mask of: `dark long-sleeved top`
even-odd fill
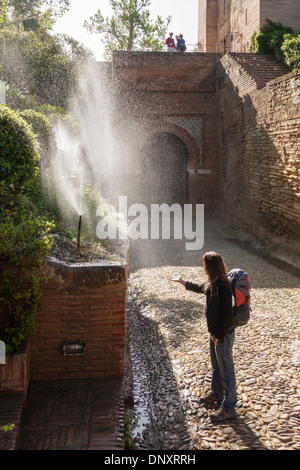
[[[206,295],[206,315],[208,330],[211,335],[219,339],[223,339],[226,335],[234,330],[233,323],[232,293],[228,284],[222,281],[218,281],[216,292],[211,292],[211,289],[205,289],[207,283],[199,284],[186,281],[185,286],[187,290],[193,291],[198,293],[202,293]]]

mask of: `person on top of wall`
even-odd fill
[[[236,382],[234,367],[232,350],[235,336],[235,330],[233,324],[232,287],[230,282],[227,277],[227,270],[223,259],[221,255],[215,252],[208,252],[203,255],[202,260],[205,272],[207,276],[207,280],[201,284],[185,281],[179,276],[176,278],[168,278],[172,281],[181,283],[188,290],[206,295],[206,313],[207,325],[210,336],[210,355],[213,372],[210,393],[200,399],[200,403],[208,405],[212,405],[216,403],[221,403],[220,408],[215,412],[210,414],[211,420],[223,421],[229,419],[235,419],[237,415],[235,409],[237,401]]]
[[[186,50],[186,46],[185,41],[182,34],[178,35],[180,36],[176,36],[177,42],[176,48],[177,52],[185,52]]]
[[[167,48],[168,52],[174,52],[176,51],[175,44],[175,40],[173,38],[173,33],[171,33],[173,32],[169,33],[169,36],[166,41]]]

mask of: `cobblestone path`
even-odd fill
[[[148,266],[131,273],[128,306],[128,334],[130,342],[133,393],[134,400],[132,432],[137,448],[165,450],[180,449],[232,449],[236,450],[253,449],[300,449],[300,283],[298,271],[290,272],[254,252],[234,242],[232,235],[215,223],[211,223],[205,234],[205,244],[201,252],[185,251],[183,240],[174,240],[165,245],[172,248],[165,252],[162,240],[157,252],[154,243],[142,244],[140,251],[148,261]],[[201,263],[201,255],[208,250],[218,251],[223,255],[228,269],[235,267],[244,268],[249,274],[252,288],[251,293],[252,315],[248,325],[236,331],[234,354],[238,393],[237,420],[214,424],[208,416],[212,410],[199,403],[199,398],[210,390],[210,376],[209,341],[204,310],[205,306],[205,296],[186,291],[184,287],[168,280],[169,276],[181,274],[184,279],[199,281],[206,278]]]

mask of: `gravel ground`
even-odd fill
[[[237,243],[230,232],[215,221],[210,221],[205,230],[205,244],[201,252],[186,251],[183,240],[141,241],[135,244],[132,255],[128,305],[128,330],[129,352],[128,356],[127,393],[133,395],[132,422],[131,432],[137,449],[170,450],[234,449],[300,450],[300,442],[300,284],[298,272],[285,269],[281,264],[270,261],[245,245]],[[206,327],[204,296],[186,291],[184,287],[167,279],[171,276],[181,274],[183,278],[199,282],[205,278],[201,262],[202,253],[209,250],[219,251],[224,258],[228,269],[238,267],[247,271],[250,277],[252,314],[248,325],[237,330],[234,351],[235,366],[238,391],[237,420],[214,424],[209,416],[212,409],[199,403],[199,398],[210,390],[211,374],[209,352],[209,339]]]

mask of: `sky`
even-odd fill
[[[89,34],[83,26],[84,21],[87,20],[96,13],[99,9],[104,17],[111,16],[111,9],[109,0],[71,0],[71,5],[69,11],[61,18],[57,22],[54,29],[54,33],[62,33],[67,34],[78,40],[91,50],[98,61],[105,60],[103,56],[104,47],[101,41],[101,35],[95,33]],[[167,32],[173,31],[174,35],[179,34],[183,34],[189,49],[193,50],[194,46],[197,42],[198,30],[198,0],[152,0],[149,9],[151,13],[151,18],[155,19],[158,14],[165,20],[168,16],[173,16]]]

